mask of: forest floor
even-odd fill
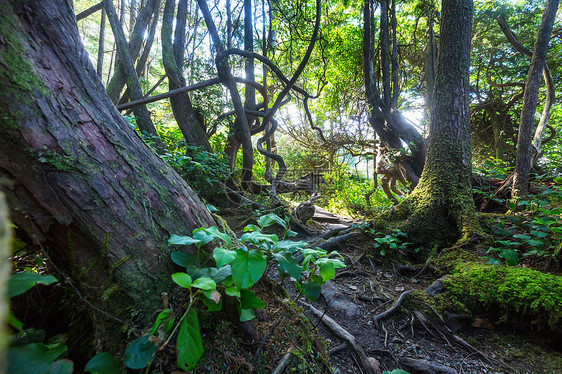
[[[336,270],[336,277],[322,286],[322,297],[313,303],[301,297],[298,303],[326,344],[325,349],[328,354],[319,349],[319,355],[327,355],[331,369],[325,368],[319,372],[350,373],[378,373],[400,369],[408,373],[562,373],[562,354],[552,349],[548,343],[553,343],[538,335],[508,330],[495,325],[486,315],[476,316],[461,314],[454,310],[449,313],[438,312],[428,304],[423,308],[411,301],[412,291],[423,294],[436,280],[436,276],[422,264],[415,266],[385,261],[374,255],[372,238],[359,234],[347,234],[347,240],[327,239],[326,233],[340,230],[340,234],[353,231],[352,222],[323,212],[316,215],[310,227],[314,227],[312,235],[300,235],[299,239],[305,240],[311,247],[329,242],[327,250],[337,250],[346,262],[346,268]],[[275,317],[268,317],[258,322],[260,329],[268,332],[263,340],[266,346],[272,344],[271,330],[283,328],[287,320],[276,321]],[[285,365],[277,365],[284,351],[277,358],[270,357],[268,368],[285,370],[289,372],[303,372],[288,361]],[[225,217],[235,231],[242,231],[241,219]],[[298,293],[289,280],[284,285],[292,299]],[[333,320],[331,327],[325,322],[328,317]],[[558,345],[562,337],[554,337]],[[388,310],[395,312],[383,315]],[[404,373],[398,370],[393,373]]]

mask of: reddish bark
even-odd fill
[[[124,320],[130,320],[134,314],[141,325],[149,322],[160,303],[160,292],[169,290],[171,267],[167,240],[171,234],[191,234],[194,228],[213,224],[213,218],[204,205],[186,183],[166,164],[146,146],[124,121],[107,96],[82,45],[70,4],[64,0],[33,0],[22,3],[18,0],[0,3],[0,127],[0,188],[6,195],[13,222],[31,238],[45,247],[53,261],[72,279],[86,298],[100,310]],[[96,321],[105,321],[103,312]],[[113,326],[118,334],[122,326]]]

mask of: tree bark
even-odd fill
[[[165,4],[163,18],[161,34],[162,42],[162,57],[165,70],[168,77],[170,91],[181,88],[186,87],[186,82],[182,72],[185,47],[186,19],[187,15],[187,0],[179,0],[176,22],[176,28],[174,40],[172,41],[174,18],[175,0],[167,0]],[[184,92],[178,95],[171,96],[170,101],[174,117],[187,143],[196,146],[201,146],[207,151],[211,152],[211,147],[207,138],[202,124],[200,124],[192,105],[188,92]]]
[[[114,321],[119,320],[144,328],[152,321],[155,311],[161,306],[160,293],[171,289],[170,275],[173,269],[169,256],[171,249],[167,242],[171,234],[190,235],[195,228],[214,224],[212,216],[196,195],[177,174],[145,145],[123,120],[107,96],[82,44],[71,7],[66,0],[31,0],[24,3],[13,0],[0,2],[0,99],[0,188],[6,195],[13,222],[35,242],[42,244],[51,258],[95,309],[95,327],[103,340],[101,350],[113,351],[118,348],[116,343],[127,328]]]
[[[470,50],[473,7],[473,0],[444,0],[442,4],[442,15],[440,35],[440,48],[438,57],[433,108],[431,118],[428,141],[428,153],[424,170],[420,182],[409,197],[399,205],[397,211],[404,213],[402,218],[410,217],[407,230],[415,241],[423,241],[441,239],[457,239],[459,235],[472,233],[476,222],[475,207],[472,198],[471,176],[472,172],[472,154],[470,133],[469,84]]]
[[[96,68],[100,81],[103,77],[103,74],[105,46],[105,35],[106,19],[106,15],[105,10],[102,9],[102,12],[100,24],[100,29],[98,47],[97,67]]]
[[[540,82],[540,77],[546,63],[546,56],[554,21],[559,4],[559,0],[547,0],[534,47],[533,55],[525,87],[523,102],[519,126],[519,132],[517,142],[517,154],[515,168],[514,181],[512,193],[514,197],[527,195],[529,191],[529,177],[532,159],[532,141],[534,126],[534,119],[537,105]]]

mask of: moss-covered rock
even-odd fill
[[[464,304],[472,311],[485,311],[498,313],[499,321],[514,324],[519,327],[533,326],[537,330],[552,330],[556,332],[562,332],[562,277],[548,274],[525,268],[467,263],[456,267],[456,272],[444,280],[448,293]]]

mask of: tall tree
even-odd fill
[[[529,193],[529,177],[532,159],[532,140],[534,128],[534,121],[538,98],[538,94],[541,76],[546,62],[546,56],[553,26],[559,4],[559,0],[547,0],[541,23],[537,35],[530,67],[525,87],[523,106],[519,126],[519,131],[517,143],[517,153],[514,178],[513,196],[523,196]]]
[[[185,182],[165,163],[147,147],[124,121],[107,96],[82,44],[70,3],[65,0],[31,0],[24,3],[18,0],[1,0],[0,5],[0,164],[0,190],[5,194],[13,222],[36,243],[44,247],[55,265],[88,302],[95,317],[95,326],[102,343],[101,349],[116,350],[116,338],[130,322],[145,327],[161,304],[161,292],[169,289],[172,268],[167,241],[171,233],[189,236],[196,227],[213,225],[214,220],[205,206]]]
[[[408,231],[415,240],[434,240],[438,238],[457,238],[460,234],[472,232],[476,223],[475,207],[473,202],[471,181],[472,171],[472,155],[470,131],[469,92],[470,94],[469,75],[473,11],[473,0],[443,0],[442,5],[442,14],[440,30],[440,43],[436,71],[434,98],[428,140],[428,152],[425,166],[419,183],[410,196],[399,205],[397,211],[400,218],[408,218]]]
[[[122,27],[120,23],[114,6],[112,0],[103,0],[104,7],[115,38],[116,45],[126,78],[127,86],[130,90],[132,100],[140,100],[143,96],[139,80],[128,47]],[[138,106],[133,109],[139,129],[143,132],[149,134],[152,138],[159,152],[163,152],[165,148],[161,140],[151,119],[150,114],[145,106]]]
[[[163,18],[161,34],[162,38],[162,58],[165,70],[168,77],[170,91],[179,88],[186,86],[186,81],[183,75],[187,11],[188,0],[179,0],[177,8],[177,15],[175,25],[176,29],[174,34],[173,31],[174,20],[175,0],[167,0],[165,4]],[[196,146],[202,146],[206,151],[211,151],[210,145],[205,133],[203,126],[199,121],[193,108],[188,92],[178,95],[170,97],[170,101],[174,117],[187,143]]]

